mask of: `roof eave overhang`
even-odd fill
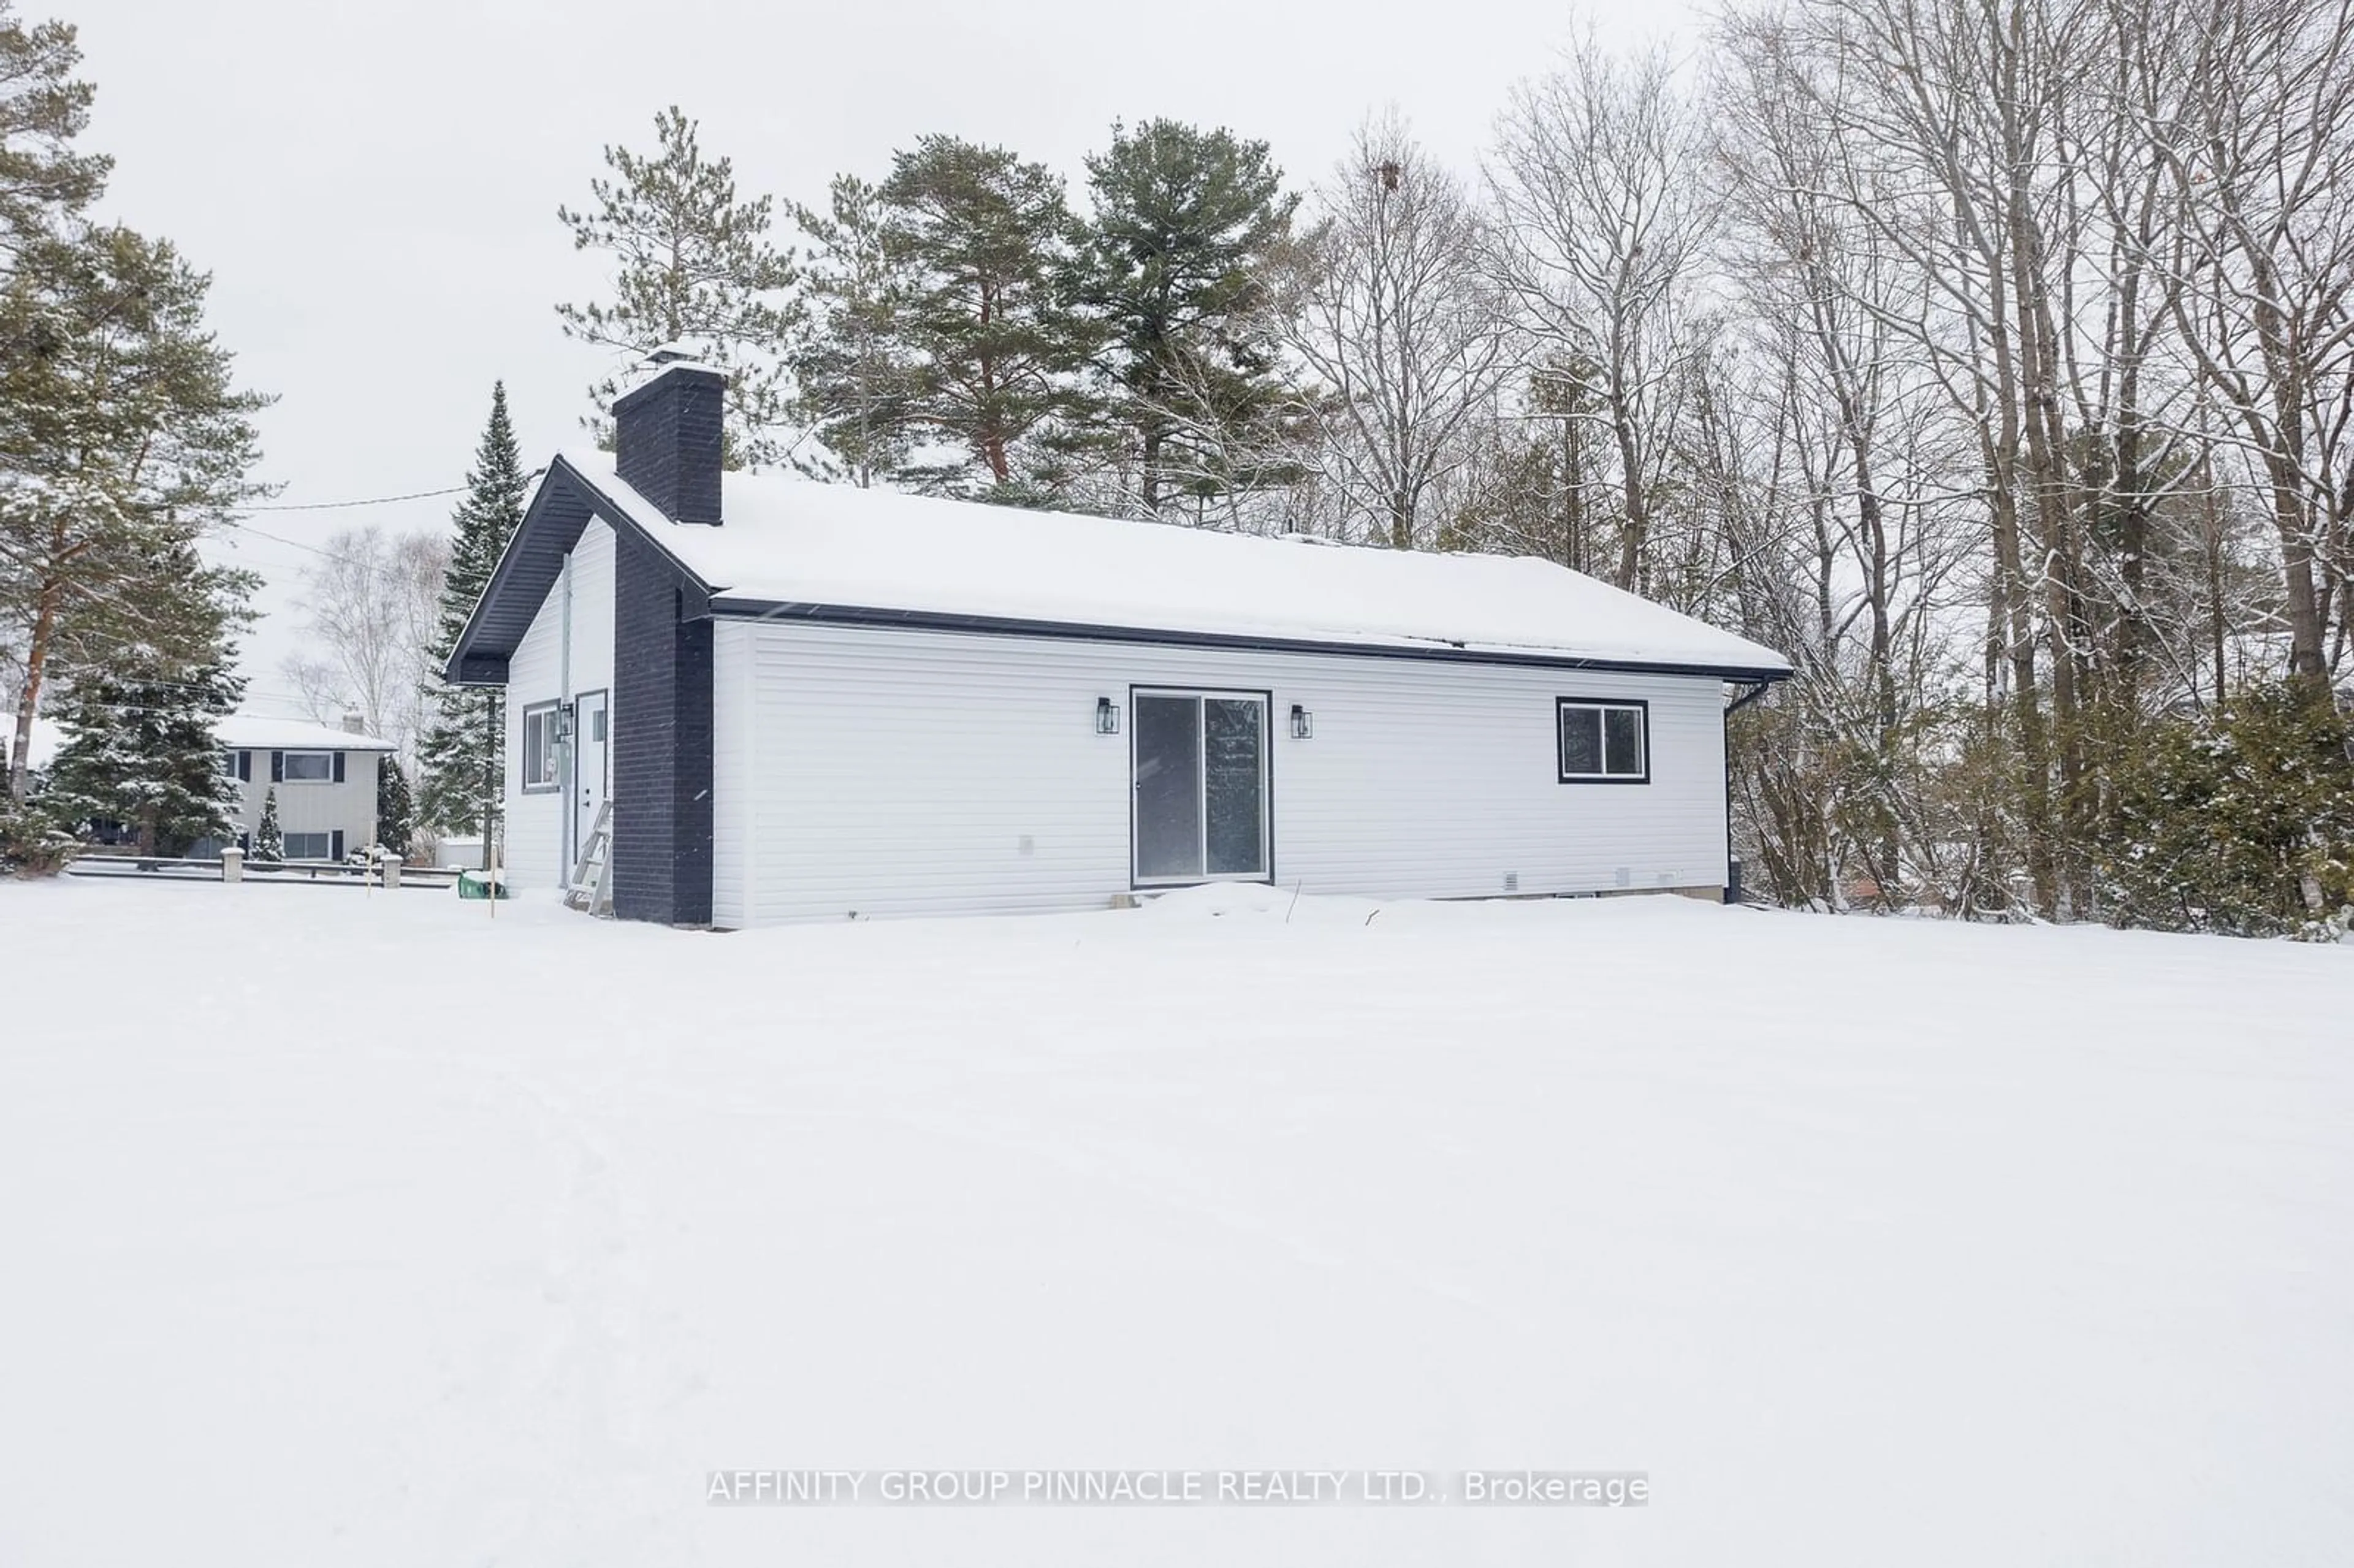
[[[553,460],[442,670],[443,680],[459,686],[505,685],[511,657],[556,579],[563,554],[572,548],[589,515],[641,541],[665,562],[713,616],[733,619],[888,628],[1074,641],[1701,677],[1744,683],[1780,682],[1793,675],[1790,667],[1590,656],[1541,650],[1516,650],[1440,642],[1375,642],[1172,630],[777,599],[730,594],[707,583],[588,476],[559,455]]]
[[[1742,683],[1772,683],[1790,678],[1790,668],[1599,657],[1537,650],[1499,649],[1452,643],[1390,643],[1181,630],[760,599],[717,592],[709,602],[712,615],[726,619],[883,628],[1145,645],[1170,646],[1699,677]]]
[[[589,478],[560,455],[552,459],[522,521],[493,569],[490,582],[440,671],[444,681],[456,686],[498,686],[507,684],[510,660],[560,570],[561,556],[577,544],[581,529],[591,516],[643,542],[700,596],[707,597],[711,589],[663,543]]]

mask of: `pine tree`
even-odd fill
[[[1270,418],[1281,400],[1278,337],[1269,312],[1272,260],[1288,241],[1299,197],[1284,195],[1266,142],[1244,142],[1224,128],[1208,132],[1168,120],[1156,120],[1132,132],[1116,125],[1108,150],[1087,159],[1093,206],[1081,298],[1110,333],[1103,365],[1117,391],[1105,413],[1136,476],[1134,494],[1143,512],[1157,514],[1172,489],[1206,496],[1289,478],[1235,471],[1229,453],[1256,444],[1233,434]]]
[[[729,158],[704,158],[697,125],[673,105],[655,116],[657,152],[647,156],[609,144],[603,157],[612,177],[591,180],[592,211],[559,207],[557,217],[571,231],[576,249],[601,251],[616,267],[611,302],[556,306],[566,335],[620,352],[632,369],[654,348],[683,342],[728,375],[726,461],[730,467],[758,467],[778,458],[786,390],[779,354],[795,319],[791,256],[770,242],[771,200],[738,201]],[[603,421],[622,387],[619,376],[608,376],[590,387],[600,441],[610,436]]]
[[[49,683],[71,686],[111,674],[149,679],[143,660],[162,667],[199,667],[215,655],[218,627],[203,615],[159,616],[155,608],[171,600],[173,554],[262,489],[245,479],[260,454],[250,417],[270,399],[234,389],[230,357],[203,320],[209,279],[186,266],[171,246],[119,228],[80,231],[29,245],[0,288],[0,641],[21,657],[9,770],[11,797],[25,800],[30,726]]]
[[[415,799],[415,821],[443,833],[483,835],[484,867],[488,866],[503,778],[504,707],[502,692],[496,687],[454,687],[441,682],[436,670],[423,683],[429,718],[418,747],[419,775]],[[437,655],[445,659],[454,647],[523,516],[531,476],[525,472],[502,382],[495,386],[491,410],[468,481],[469,492],[453,513],[454,539],[440,612]]]
[[[282,863],[285,857],[283,836],[281,825],[274,787],[266,791],[261,815],[252,840],[250,859],[257,863],[272,864]]]
[[[405,860],[411,851],[414,839],[411,794],[405,774],[396,756],[387,753],[380,759],[377,776],[376,804],[376,843],[398,859]]]
[[[12,15],[14,0],[0,0],[0,248],[15,254],[34,239],[56,234],[64,217],[82,211],[101,192],[112,161],[106,156],[75,152],[72,143],[86,127],[94,89],[71,75],[81,61],[74,26],[52,20],[29,25]]]
[[[121,654],[103,671],[84,672],[72,678],[59,716],[67,738],[52,766],[43,806],[61,827],[81,833],[110,825],[132,833],[141,854],[179,856],[199,839],[229,837],[239,794],[215,726],[236,707],[245,683],[232,673],[231,629],[242,620],[251,575],[202,567],[191,544],[166,551],[145,604],[152,624],[171,627],[170,636]],[[168,655],[164,646],[210,645],[207,653],[195,662]]]
[[[934,134],[896,156],[893,172],[879,190],[886,244],[908,272],[908,294],[900,316],[907,346],[919,365],[910,410],[912,427],[967,450],[970,461],[911,472],[926,487],[955,492],[985,489],[1000,500],[1034,501],[1053,485],[1069,421],[1084,403],[1078,382],[1097,337],[1076,301],[1075,226],[1059,176],[1007,151]]]
[[[816,478],[846,480],[862,488],[897,479],[905,470],[913,439],[911,425],[917,367],[905,337],[904,312],[908,291],[907,269],[889,245],[885,215],[875,186],[846,174],[833,180],[826,216],[796,206],[794,218],[811,245],[802,273],[808,308],[806,328],[796,337],[789,363],[798,387],[794,410],[830,457],[798,456],[795,464]]]

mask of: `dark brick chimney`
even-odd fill
[[[652,377],[615,402],[613,411],[617,475],[676,523],[715,525],[720,524],[725,376],[675,347],[654,350]]]

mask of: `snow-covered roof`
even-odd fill
[[[367,735],[305,721],[238,713],[222,718],[214,728],[225,747],[247,749],[378,751],[390,752],[396,749],[392,743]]]
[[[382,739],[303,721],[281,719],[265,715],[232,715],[219,721],[215,730],[224,747],[249,749],[340,749],[349,751],[394,751],[396,747]],[[43,715],[34,720],[28,765],[36,768],[47,767],[65,740],[64,729],[54,720]]]
[[[566,450],[562,460],[720,599],[1172,633],[1542,655],[1774,677],[1790,671],[1782,654],[1572,570],[1536,558],[1399,551],[998,506],[810,482],[777,474],[724,476],[721,527],[676,524],[615,475],[610,453]]]

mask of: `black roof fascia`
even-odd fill
[[[719,593],[710,600],[710,612],[716,617],[1138,644],[1411,660],[1416,661],[1706,677],[1727,681],[1770,683],[1791,678],[1792,670],[1616,659],[1477,648],[1451,643],[1419,646],[1168,630],[926,611],[734,598]]]
[[[590,516],[644,539],[673,569],[691,601],[686,608],[688,619],[708,614],[709,589],[656,538],[607,497],[595,482],[559,456],[552,460],[539,487],[442,670],[443,680],[459,686],[506,684],[509,661],[561,573],[563,557],[573,548]]]

